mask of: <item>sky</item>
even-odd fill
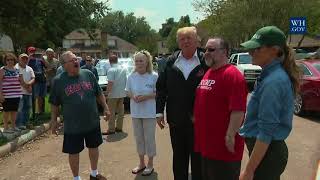
[[[109,4],[112,9],[112,11],[117,10],[121,10],[126,13],[133,12],[137,18],[138,17],[144,16],[151,27],[152,28],[158,31],[161,27],[162,23],[165,23],[166,19],[173,17],[176,22],[180,19],[181,16],[189,15],[191,23],[196,23],[203,19],[203,15],[198,12],[194,11],[192,4],[193,0],[109,0]]]

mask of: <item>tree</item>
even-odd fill
[[[169,20],[168,18],[164,24],[162,24],[162,28],[159,31],[159,35],[160,33],[161,37],[165,38],[168,37],[171,31],[178,23],[176,22],[174,22],[174,18],[169,18]]]
[[[190,19],[188,15],[184,16],[181,16],[179,21],[176,26],[173,27],[170,33],[167,38],[167,43],[166,43],[169,50],[170,51],[172,52],[178,48],[176,34],[178,29],[182,27],[188,26],[192,26],[191,25]]]
[[[149,51],[154,54],[156,53],[157,41],[159,38],[156,32],[152,30],[150,26],[146,21],[145,17],[135,17],[133,13],[124,14],[122,11],[114,11],[107,14],[101,21],[102,26],[102,30],[108,32],[109,34],[117,36],[127,41],[136,45],[140,49],[145,49]]]
[[[193,5],[196,10],[205,14],[207,18],[198,25],[201,27],[206,28],[210,36],[219,35],[217,36],[222,36],[231,42],[234,47],[238,47],[240,43],[250,38],[255,31],[263,26],[272,25],[278,26],[281,29],[288,35],[289,31],[289,21],[290,17],[298,17],[302,16],[307,17],[308,25],[308,33],[313,34],[319,33],[319,21],[318,21],[320,13],[319,7],[320,5],[318,0],[301,1],[299,0],[279,0],[275,1],[267,0],[194,0]]]
[[[99,20],[108,10],[106,3],[98,2],[95,0],[55,0],[57,1],[45,0],[40,1],[36,0],[14,0],[16,1],[8,0],[2,0],[0,7],[0,32],[9,35],[13,41],[15,51],[22,51],[26,46],[33,45],[43,48],[58,46],[62,46],[62,40],[64,36],[73,30],[79,28],[94,29],[98,24]]]

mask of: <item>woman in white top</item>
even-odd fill
[[[138,166],[131,170],[134,175],[142,171],[142,176],[147,176],[152,174],[154,170],[153,165],[153,158],[156,154],[155,132],[156,124],[156,103],[155,99],[156,93],[156,83],[158,76],[153,70],[152,62],[152,58],[149,52],[143,50],[135,53],[134,58],[135,69],[133,73],[129,75],[126,86],[126,90],[129,98],[130,98],[130,110],[132,118],[133,129],[137,147],[137,151],[139,156],[140,162]],[[148,156],[148,161],[147,165],[145,164],[144,155]]]

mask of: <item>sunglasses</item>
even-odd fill
[[[6,61],[15,61],[15,59],[6,59]]]
[[[206,48],[205,51],[208,52],[213,52],[219,49],[225,49],[223,48]]]

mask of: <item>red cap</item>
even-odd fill
[[[27,52],[32,52],[36,51],[36,48],[34,47],[28,47]]]

